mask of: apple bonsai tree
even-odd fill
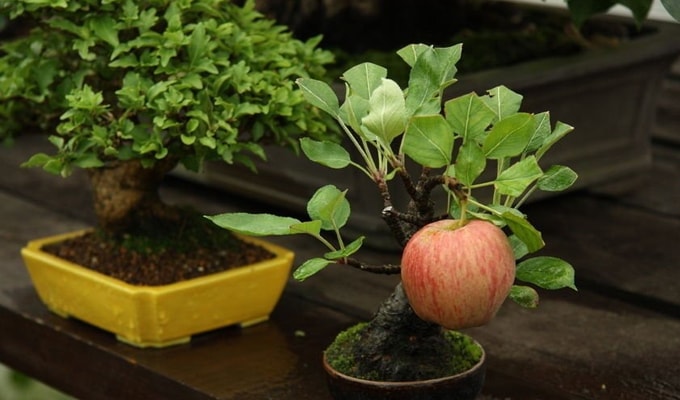
[[[0,43],[0,141],[8,142],[20,132],[45,132],[55,148],[54,154],[36,153],[24,165],[67,177],[76,168],[86,169],[91,183],[98,228],[113,238],[127,237],[149,227],[178,227],[179,209],[165,204],[159,197],[157,190],[164,176],[179,164],[196,172],[204,162],[216,160],[253,166],[253,158],[265,159],[263,144],[274,144],[296,148],[301,134],[317,138],[332,137],[324,118],[316,115],[294,83],[296,77],[322,77],[333,55],[318,48],[319,37],[302,42],[294,38],[286,27],[278,25],[255,10],[253,0],[240,5],[222,0],[146,1],[122,0],[0,0],[0,14],[9,17],[13,25],[31,28]]]
[[[341,76],[346,88],[342,104],[333,89],[322,81],[306,78],[296,80],[309,102],[333,117],[345,134],[349,150],[339,144],[307,138],[300,139],[302,150],[309,159],[330,168],[358,168],[375,186],[384,203],[380,213],[403,250],[400,265],[370,265],[361,261],[358,255],[365,237],[348,240],[340,233],[352,210],[345,195],[349,189],[328,185],[319,189],[307,203],[308,220],[262,213],[227,213],[207,217],[223,228],[254,235],[281,235],[306,234],[320,240],[329,252],[301,263],[293,277],[303,281],[331,264],[381,274],[401,274],[401,281],[371,320],[345,331],[326,352],[329,363],[348,376],[381,381],[411,381],[451,375],[452,361],[460,358],[449,341],[452,331],[489,323],[507,297],[526,307],[538,306],[538,289],[574,288],[574,269],[566,261],[545,255],[529,256],[545,246],[541,235],[519,208],[534,191],[559,191],[568,188],[578,176],[566,165],[543,166],[543,155],[573,128],[559,121],[552,126],[549,112],[533,114],[520,111],[522,96],[501,85],[482,95],[471,93],[442,102],[444,90],[455,82],[456,64],[461,56],[462,46],[438,47],[416,44],[402,48],[398,53],[411,69],[408,87],[402,88],[387,76],[386,68],[367,62],[350,68]],[[398,187],[405,189],[411,200],[402,207],[393,203],[391,193]],[[444,204],[435,204],[433,193],[443,191]]]

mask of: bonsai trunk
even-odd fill
[[[180,218],[177,210],[163,203],[158,193],[159,187],[165,175],[176,166],[178,160],[166,158],[158,161],[151,167],[144,167],[138,160],[120,161],[109,166],[89,170],[89,177],[93,192],[94,209],[97,220],[98,227],[110,234],[117,235],[136,231],[145,227],[151,227],[157,220],[170,221]]]
[[[405,381],[418,380],[430,377],[445,369],[450,363],[452,355],[443,350],[447,348],[446,343],[445,330],[438,325],[424,321],[415,314],[411,307],[400,283],[392,294],[382,305],[379,310],[362,333],[362,338],[353,349],[353,355],[358,367],[358,372],[362,374],[378,374],[382,380],[391,381]]]

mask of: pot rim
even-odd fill
[[[377,381],[353,377],[340,372],[334,369],[328,362],[325,351],[323,354],[323,366],[328,374],[349,381],[359,384],[385,387],[398,388],[402,386],[426,386],[450,380],[455,380],[462,379],[477,372],[481,368],[484,366],[486,359],[486,353],[483,346],[476,340],[470,337],[480,349],[482,353],[478,362],[473,366],[467,370],[457,374],[436,378],[424,380],[406,381]]]

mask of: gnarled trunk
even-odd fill
[[[431,377],[434,371],[446,370],[446,364],[450,362],[451,356],[443,351],[447,348],[445,332],[439,325],[424,321],[417,316],[411,307],[400,283],[392,294],[382,305],[379,310],[362,333],[362,340],[358,341],[353,351],[359,374],[369,375],[378,371],[384,381],[405,381],[418,380]]]
[[[173,159],[164,159],[157,162],[151,167],[145,168],[138,160],[120,161],[105,167],[88,170],[93,193],[94,210],[96,215],[98,227],[111,234],[116,235],[134,231],[140,224],[150,220],[179,218],[175,210],[162,202],[158,193],[159,187],[165,175],[176,166],[177,161]]]

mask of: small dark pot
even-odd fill
[[[327,373],[327,380],[330,393],[335,400],[474,400],[481,391],[485,376],[486,366],[485,354],[482,348],[482,355],[479,362],[471,369],[459,374],[442,378],[421,381],[395,382],[373,381],[360,379],[345,375],[335,370],[328,364],[325,355],[323,359],[324,367]]]

